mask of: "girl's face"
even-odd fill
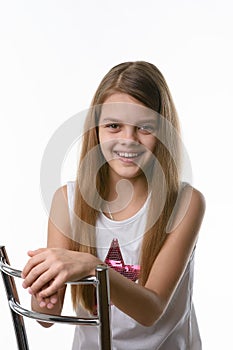
[[[102,152],[110,168],[110,175],[114,174],[121,178],[132,179],[143,174],[143,169],[146,169],[151,163],[156,144],[156,139],[155,135],[157,127],[158,121],[156,117],[156,113],[128,94],[120,93],[115,93],[106,99],[102,107],[99,123],[99,140]]]

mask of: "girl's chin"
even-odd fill
[[[139,166],[134,164],[135,165],[125,167],[124,169],[113,166],[113,168],[110,164],[110,167],[111,171],[115,178],[116,177],[128,179],[131,179],[144,175],[143,171],[142,170]]]
[[[151,169],[153,162],[148,156],[148,158],[140,159],[140,162],[132,158],[121,157],[117,157],[112,159],[108,161],[110,168],[114,174],[121,178],[132,179],[139,176],[147,177],[148,171]]]

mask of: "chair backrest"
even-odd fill
[[[21,271],[13,268],[10,265],[6,250],[4,246],[0,246],[0,268],[11,314],[18,346],[18,350],[29,350],[27,335],[23,317],[28,317],[38,321],[54,323],[62,323],[74,325],[80,325],[99,326],[99,342],[101,350],[111,350],[111,340],[110,317],[110,303],[108,269],[107,265],[98,265],[96,268],[96,276],[91,276],[76,282],[67,282],[70,284],[75,284],[96,285],[97,303],[97,316],[89,318],[81,318],[73,316],[63,316],[51,315],[35,312],[27,309],[21,306],[20,303],[14,278],[16,277],[21,278]]]

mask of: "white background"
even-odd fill
[[[106,1],[42,0],[38,1],[0,0],[0,111],[1,191],[1,217],[0,244],[6,246],[12,265],[22,268],[27,260],[26,251],[46,245],[47,214],[44,209],[40,192],[40,166],[44,150],[54,131],[65,121],[78,112],[88,107],[101,78],[113,65],[130,60],[147,60],[157,65],[164,75],[169,85],[180,117],[185,144],[192,162],[194,186],[204,193],[207,205],[206,213],[200,234],[196,257],[194,300],[202,338],[204,350],[232,349],[232,313],[233,309],[232,258],[232,166],[232,92],[233,70],[232,34],[233,30],[232,18],[233,6],[231,0],[182,0],[145,1],[131,0]],[[67,349],[71,347],[73,330],[71,326],[55,326],[49,329],[44,329],[31,320],[26,320],[31,349]],[[10,316],[1,279],[0,280],[0,344],[7,350],[16,349]],[[75,157],[66,160],[61,182],[75,178]],[[21,297],[22,303],[29,304],[29,296],[24,290]],[[64,310],[71,311],[69,296]]]

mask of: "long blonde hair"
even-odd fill
[[[133,97],[149,108],[157,112],[166,121],[160,129],[166,139],[167,145],[158,139],[156,144],[155,157],[156,161],[152,168],[151,185],[151,199],[148,214],[146,232],[143,237],[140,261],[141,266],[139,284],[145,285],[152,266],[167,237],[166,229],[178,196],[180,180],[180,170],[179,166],[180,154],[178,139],[168,126],[169,124],[179,135],[179,123],[175,107],[168,87],[164,78],[161,73],[153,64],[141,61],[123,63],[114,67],[105,75],[96,92],[92,101],[90,111],[87,116],[81,154],[76,183],[74,212],[79,222],[76,226],[72,249],[77,251],[86,252],[96,255],[95,240],[95,226],[101,204],[101,198],[105,199],[108,191],[108,162],[102,162],[102,154],[99,148],[98,133],[98,121],[99,115],[94,107],[102,104],[112,93],[125,93]],[[82,286],[72,286],[72,299],[75,308],[80,301],[91,313],[94,309],[95,299],[94,288]],[[154,223],[155,212],[158,212],[159,202],[163,206],[158,218]],[[96,184],[96,191],[90,191],[90,184]],[[82,165],[84,160],[90,165],[84,169]],[[157,171],[159,162],[163,175]],[[86,196],[92,199],[86,201]],[[94,205],[87,204],[91,201]]]

